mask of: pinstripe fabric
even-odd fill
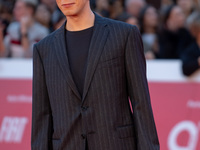
[[[146,67],[141,38],[138,29],[134,26],[124,23],[100,17],[95,13],[95,21],[94,30],[89,50],[83,97],[80,96],[71,75],[66,51],[64,29],[65,31],[65,24],[59,29],[35,45],[33,54],[33,94],[32,117],[32,131],[31,144],[32,150],[84,150],[87,141],[89,150],[159,150],[159,144],[152,112],[146,77]],[[129,105],[128,97],[130,98],[134,112],[132,115]]]

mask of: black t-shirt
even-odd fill
[[[88,52],[92,35],[93,31],[93,27],[92,27],[79,31],[70,31],[66,30],[66,38],[67,52],[70,68],[72,76],[80,94],[82,97],[83,92],[85,76],[87,65]]]

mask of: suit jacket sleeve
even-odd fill
[[[144,55],[143,46],[140,33],[136,26],[131,26],[131,27],[127,41],[126,45],[125,54],[125,61],[126,71],[128,90],[129,97],[131,101],[131,103],[133,110],[133,117],[136,135],[137,149],[138,150],[159,150],[159,143],[152,110],[151,105],[149,92],[148,85],[146,77],[146,63]]]
[[[31,149],[34,150],[50,150],[51,148],[51,143],[52,121],[51,110],[48,95],[47,89],[45,81],[45,75],[43,66],[41,58],[35,44],[33,54],[33,80],[32,84],[33,88],[33,94],[32,92],[33,97],[32,102],[32,124],[31,143]]]

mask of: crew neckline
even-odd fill
[[[93,29],[94,26],[92,26],[90,27],[82,30],[74,31],[70,31],[66,29],[67,33],[73,34],[74,33],[80,33],[87,32],[89,30]]]

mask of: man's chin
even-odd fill
[[[78,12],[74,11],[69,11],[71,10],[63,12],[63,14],[67,17],[73,16],[77,16],[78,14]]]

